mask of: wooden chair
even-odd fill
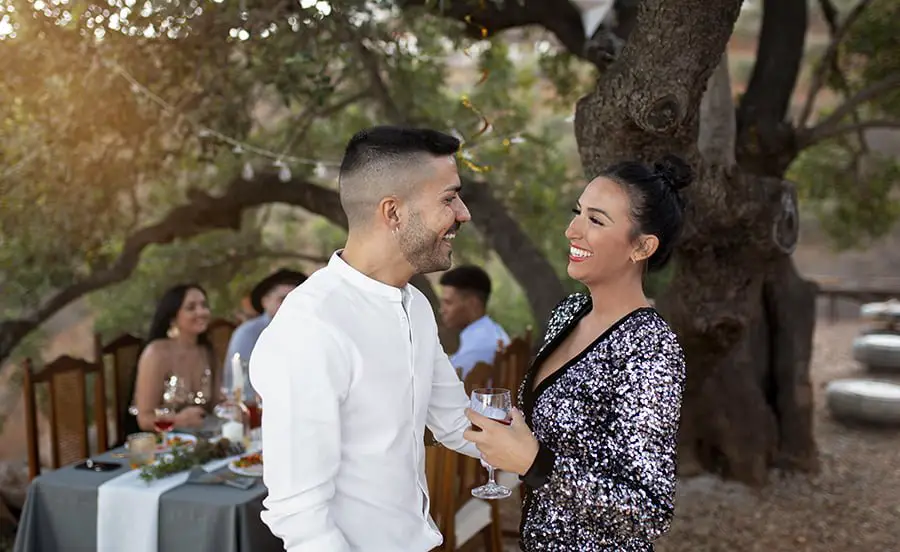
[[[513,395],[513,402],[515,403],[519,387],[527,372],[531,358],[530,344],[525,337],[516,337],[505,347],[500,348],[497,353],[495,362],[497,377],[496,386],[511,390]]]
[[[217,373],[221,371],[226,361],[226,357],[229,343],[232,335],[237,326],[232,322],[228,320],[219,318],[212,321],[209,326],[208,333],[212,346],[216,364],[213,368]]]
[[[459,454],[439,444],[435,446],[426,447],[425,469],[430,501],[430,512],[431,516],[444,538],[443,545],[434,550],[451,551],[456,549],[455,528],[455,521],[457,498],[457,480],[456,476]]]
[[[495,370],[495,366],[484,362],[478,362],[469,372],[463,382],[464,384],[466,395],[470,397],[473,390],[487,387],[491,387],[494,378]]]
[[[39,435],[37,423],[37,385],[47,384],[50,410],[50,430],[51,464],[54,469],[88,457],[90,453],[88,432],[89,416],[87,405],[87,374],[94,374],[93,422],[96,428],[97,452],[106,452],[108,442],[104,369],[102,361],[99,357],[100,345],[97,339],[98,360],[90,362],[65,355],[48,364],[40,371],[35,373],[30,359],[25,361],[23,387],[28,445],[29,478],[33,480],[40,472]]]
[[[115,443],[119,445],[124,444],[126,437],[125,422],[132,399],[132,392],[138,359],[142,344],[142,340],[130,334],[123,334],[110,342],[101,349],[104,360],[109,359],[112,373],[113,391],[111,395],[112,407],[116,422],[116,434]]]

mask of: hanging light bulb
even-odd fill
[[[233,148],[232,152],[239,155],[244,153],[244,151],[241,145],[237,143]]]
[[[316,163],[315,167],[314,172],[315,175],[320,178],[324,178],[327,174],[327,170],[325,166],[320,162],[321,163]]]
[[[280,181],[285,183],[290,181],[292,177],[291,171],[288,165],[282,164],[279,171],[278,176]]]
[[[244,165],[242,171],[242,179],[249,181],[253,179],[255,174],[251,163],[248,160]]]

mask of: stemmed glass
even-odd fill
[[[507,425],[511,424],[510,412],[512,403],[510,390],[497,388],[474,389],[471,396],[471,409],[481,415]],[[488,470],[489,478],[486,484],[472,490],[472,495],[477,498],[486,499],[500,499],[509,497],[511,493],[510,489],[497,483],[495,479],[495,471],[493,467],[483,461],[481,462]],[[473,425],[473,429],[480,430],[482,429]]]
[[[154,428],[156,431],[162,434],[162,446],[167,448],[170,438],[170,430],[174,427],[175,419],[175,412],[173,409],[166,407],[156,407],[154,413],[155,413]]]

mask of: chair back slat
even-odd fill
[[[515,404],[518,389],[528,369],[531,357],[530,345],[527,339],[523,337],[516,337],[511,340],[509,344],[498,351],[495,362],[498,379],[496,386],[512,390],[513,400]]]
[[[116,421],[116,444],[124,444],[126,436],[126,419],[128,414],[139,354],[142,346],[142,340],[130,334],[123,334],[102,347],[103,358],[110,363],[113,385],[111,396],[112,408]]]
[[[457,452],[448,449],[441,445],[426,447],[425,469],[430,501],[430,512],[431,516],[444,538],[444,542],[438,550],[452,551],[456,549],[455,540],[455,516],[457,508],[457,469],[460,456]]]
[[[237,326],[232,322],[228,320],[219,318],[212,321],[209,326],[208,333],[212,345],[215,364],[213,370],[217,373],[221,370],[227,360],[226,358],[228,347],[231,337]]]
[[[466,376],[463,382],[464,384],[466,395],[470,397],[473,390],[481,388],[490,387],[494,378],[495,370],[495,366],[484,362],[478,362]]]

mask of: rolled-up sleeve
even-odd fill
[[[265,456],[263,479],[269,491],[261,518],[274,535],[282,539],[287,552],[343,552],[351,549],[334,521],[330,507],[335,493],[334,481],[341,462],[341,433],[340,414],[341,404],[349,390],[353,368],[350,355],[341,347],[335,330],[319,320],[281,311],[258,340],[250,359],[250,379],[263,401],[262,439]]]

